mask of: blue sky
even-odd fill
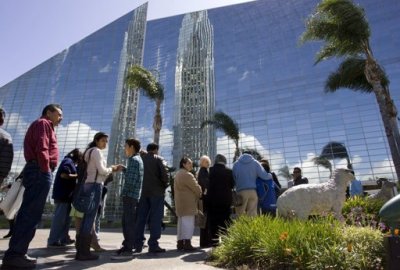
[[[65,0],[61,1],[47,0],[1,0],[0,5],[0,87],[11,81],[64,49],[125,14],[147,1],[143,0],[119,0],[115,1],[103,0]],[[149,6],[148,19],[155,19],[188,12],[215,7],[246,2],[250,0],[148,0]]]

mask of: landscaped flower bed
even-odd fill
[[[284,220],[280,218],[272,218],[268,216],[258,216],[254,218],[241,217],[233,222],[229,229],[222,235],[222,244],[211,252],[210,260],[218,266],[230,268],[244,267],[250,269],[379,269],[383,269],[385,253],[383,242],[383,235],[379,230],[368,227],[360,227],[350,226],[330,218],[324,218],[306,221],[294,220]]]

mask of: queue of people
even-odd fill
[[[120,249],[110,258],[115,260],[133,258],[134,254],[142,252],[146,240],[144,234],[145,226],[149,223],[150,235],[147,244],[151,253],[161,253],[167,251],[159,245],[164,208],[165,191],[169,183],[166,164],[163,158],[158,155],[159,146],[153,142],[147,145],[146,151],[142,151],[140,141],[129,137],[125,142],[125,153],[128,163],[108,166],[102,152],[107,147],[108,135],[98,131],[83,153],[78,149],[74,149],[64,157],[56,171],[52,197],[55,203],[55,209],[47,245],[51,248],[75,244],[76,251],[75,260],[97,260],[99,255],[90,251],[91,246],[95,251],[103,251],[99,244],[96,229],[107,185],[112,179],[112,173],[122,172],[124,177],[121,196],[123,208],[122,217],[122,227],[123,241]],[[197,174],[193,170],[193,161],[188,157],[182,157],[174,182],[174,200],[178,219],[177,230],[177,249],[184,251],[196,250],[191,241],[194,233],[196,217],[201,209],[206,219],[205,225],[201,230],[200,247],[207,247],[219,245],[219,233],[228,227],[233,214],[254,216],[258,214],[259,199],[256,190],[256,178],[273,181],[277,188],[276,192],[278,197],[280,185],[276,175],[271,171],[267,160],[256,161],[250,153],[244,152],[234,164],[232,169],[228,168],[226,157],[220,154],[216,155],[213,166],[210,158],[206,156],[200,157],[200,169]],[[58,147],[54,129],[63,120],[62,107],[57,104],[49,104],[43,109],[42,116],[31,124],[26,134],[24,142],[24,153],[26,164],[23,173],[23,183],[25,194],[14,224],[8,250],[4,254],[3,265],[10,267],[33,267],[36,263],[36,259],[28,256],[27,251],[43,212],[46,199],[53,181],[52,175],[58,164]],[[93,191],[93,207],[84,213],[80,213],[71,205],[79,176],[79,165],[82,161],[86,163],[85,178],[82,184],[85,191]],[[6,157],[0,156],[1,181],[12,166],[4,161],[12,162],[12,153]],[[234,189],[242,199],[242,203],[232,208],[232,193]],[[75,241],[68,235],[73,216],[76,232]],[[2,141],[12,145],[11,137],[1,130]],[[4,122],[4,112],[0,111],[2,116],[0,123]],[[301,182],[307,181],[300,177]]]

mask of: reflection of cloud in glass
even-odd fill
[[[250,73],[251,72],[246,70],[242,75],[240,79],[239,77],[239,81],[243,81],[243,80],[247,79]]]
[[[110,71],[111,70],[111,66],[112,65],[108,64],[107,65],[101,68],[100,67],[99,73],[106,73]]]
[[[228,67],[226,71],[227,71],[228,75],[229,74],[233,73],[237,71],[237,68],[233,66],[229,66],[231,67]]]
[[[159,153],[167,162],[169,166],[172,166],[172,156],[173,136],[173,132],[170,130],[166,128],[161,128],[159,147],[160,145]],[[142,149],[146,149],[147,144],[153,142],[153,134],[154,132],[152,128],[140,127],[141,128],[137,128],[137,138],[140,140]]]

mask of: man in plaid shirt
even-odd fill
[[[111,257],[111,259],[126,259],[133,258],[133,247],[135,234],[136,210],[140,197],[142,186],[144,170],[142,160],[139,154],[140,148],[141,146],[139,141],[135,139],[127,139],[125,145],[125,153],[128,158],[127,161],[127,166],[124,170],[125,179],[122,191],[123,209],[122,220],[122,224],[124,240],[122,243],[122,248],[118,250],[116,255]]]

